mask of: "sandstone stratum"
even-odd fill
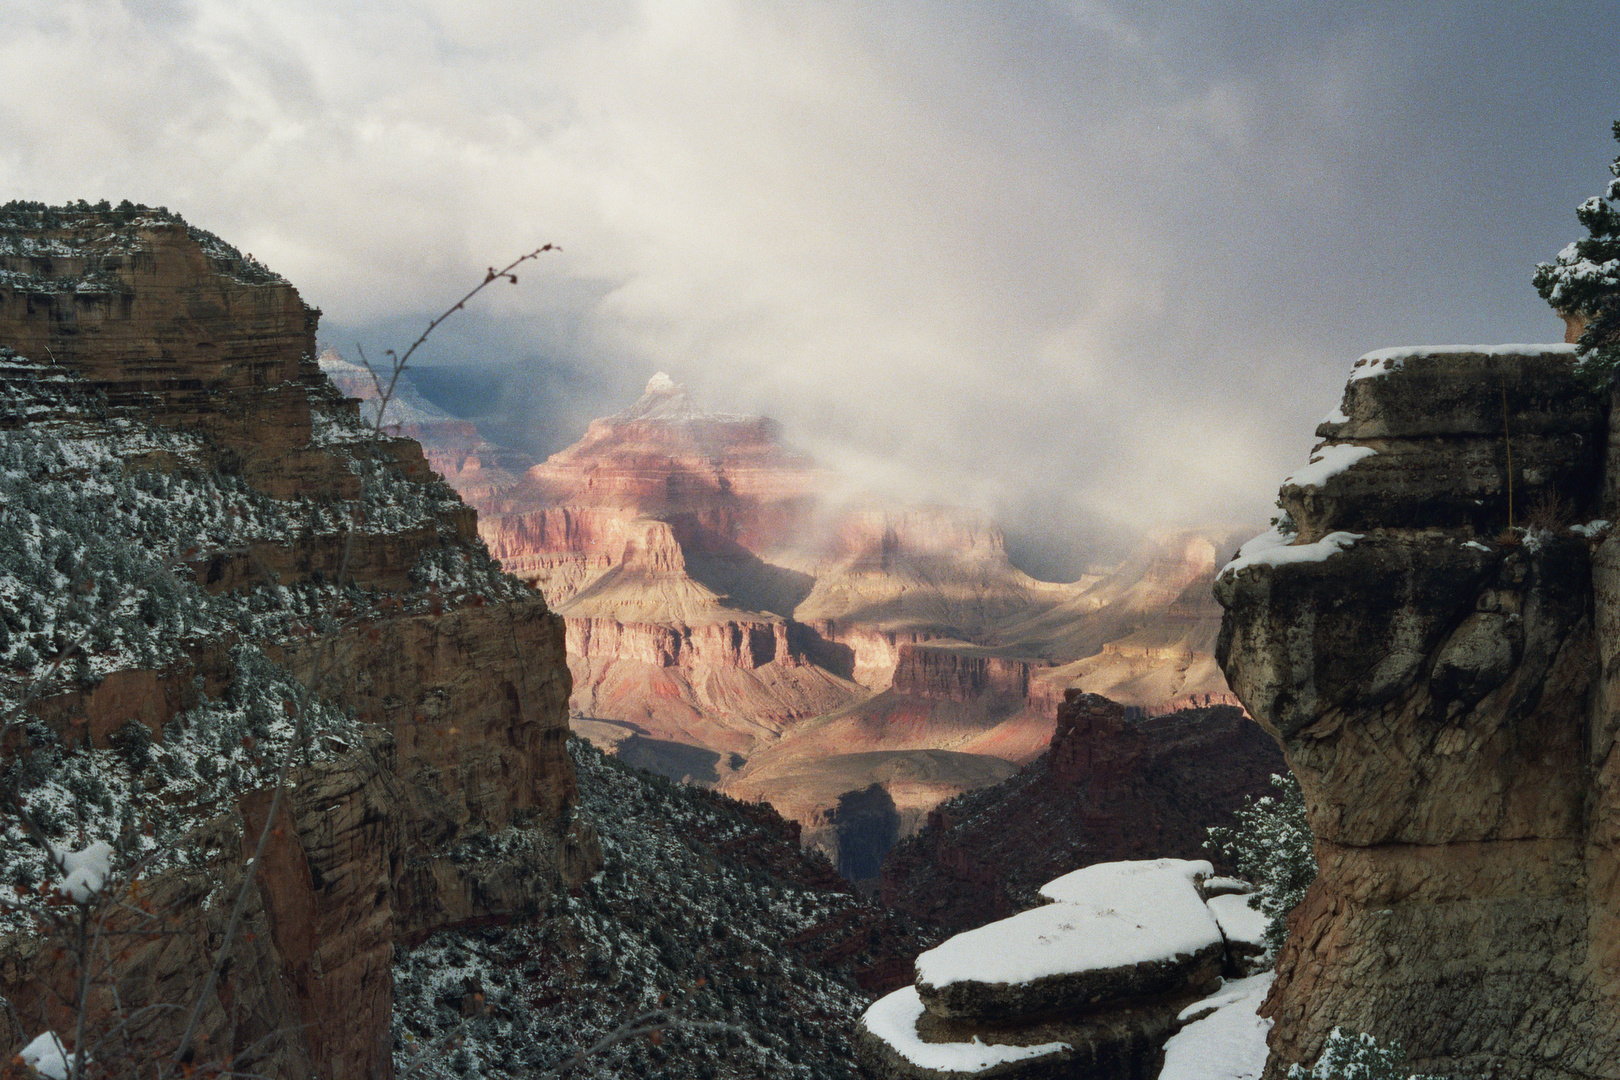
[[[394,952],[449,928],[507,922],[595,872],[602,859],[591,832],[574,822],[575,774],[568,754],[563,626],[541,597],[497,571],[477,535],[474,513],[431,471],[414,441],[372,436],[313,361],[317,315],[283,278],[165,210],[8,205],[0,213],[0,436],[4,441],[4,624],[0,631],[0,688],[4,695],[5,885],[20,897],[0,910],[0,991],[12,1011],[0,1048],[8,1056],[43,1029],[73,1037],[84,956],[41,932],[27,904],[53,896],[49,872],[22,822],[68,848],[113,843],[121,901],[100,915],[87,1010],[104,1064],[172,1053],[211,969],[222,972],[216,995],[203,996],[186,1068],[222,1062],[265,1076],[391,1077]],[[222,961],[229,916],[246,875],[244,922]],[[287,796],[270,818],[276,767],[293,753]],[[318,663],[325,673],[306,702],[299,683]],[[59,671],[48,660],[76,640],[82,649]]]
[[[1361,358],[1308,466],[1284,482],[1279,500],[1293,529],[1251,542],[1217,580],[1216,594],[1226,611],[1218,653],[1235,693],[1280,743],[1304,793],[1321,873],[1294,914],[1263,1015],[1274,1019],[1266,1077],[1281,1080],[1292,1063],[1313,1061],[1336,1025],[1401,1043],[1418,1073],[1568,1080],[1620,1077],[1620,756],[1616,752],[1620,593],[1620,435],[1613,401],[1576,382],[1571,345],[1391,349]]]
[[[955,794],[1002,780],[1047,749],[1065,691],[1078,686],[1151,713],[1233,701],[1212,656],[1221,613],[1208,594],[1215,571],[1239,538],[1233,529],[1163,531],[1112,571],[1061,584],[1035,580],[1012,564],[1000,531],[980,514],[946,507],[900,507],[842,494],[850,484],[784,444],[768,418],[709,413],[679,384],[660,372],[630,408],[592,422],[581,439],[502,487],[487,468],[446,474],[479,511],[480,534],[506,569],[538,587],[565,622],[573,729],[632,762],[743,798],[767,800],[803,825],[806,839],[855,877],[872,877],[887,845],[918,828],[931,808]],[[466,436],[448,433],[427,447],[432,460],[467,459]]]

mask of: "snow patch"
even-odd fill
[[[1589,540],[1597,537],[1608,531],[1613,524],[1607,519],[1598,519],[1587,523],[1571,526],[1570,530]]]
[[[1350,422],[1350,417],[1344,413],[1341,403],[1321,421],[1322,424],[1333,425],[1346,424]]]
[[[1214,1012],[1186,1026],[1166,1043],[1164,1063],[1159,1080],[1253,1080],[1263,1071],[1268,1055],[1266,1038],[1273,1021],[1257,1016],[1257,1010],[1270,988],[1275,974],[1267,973],[1226,983],[1220,991],[1184,1010],[1182,1017],[1196,1016],[1212,1008]]]
[[[52,1031],[46,1030],[19,1052],[21,1059],[41,1076],[51,1080],[67,1080],[70,1073],[69,1057],[59,1037]]]
[[[1294,545],[1295,534],[1281,533],[1274,528],[1243,544],[1233,559],[1222,569],[1220,577],[1235,574],[1248,567],[1260,565],[1275,566],[1293,563],[1320,562],[1351,546],[1366,535],[1342,531],[1332,532],[1313,544]]]
[[[984,1071],[999,1065],[1055,1054],[1069,1049],[1069,1043],[1055,1042],[1026,1046],[993,1045],[984,1043],[976,1036],[968,1043],[925,1043],[917,1034],[917,1022],[925,1011],[915,986],[907,986],[878,1000],[862,1016],[861,1023],[866,1030],[886,1043],[910,1063],[918,1067],[947,1073],[970,1074]]]
[[[1250,895],[1229,894],[1212,897],[1207,902],[1226,940],[1249,944],[1264,949],[1266,942],[1266,933],[1270,921],[1267,915],[1250,904]]]
[[[1357,462],[1376,455],[1377,451],[1370,447],[1345,443],[1323,445],[1313,452],[1307,466],[1284,480],[1282,487],[1320,488],[1331,478],[1347,470]]]
[[[65,874],[59,890],[80,905],[88,905],[100,894],[111,872],[111,862],[115,850],[106,841],[96,840],[79,851],[71,852],[54,844],[51,845],[52,856]]]
[[[1039,893],[1053,903],[957,935],[916,959],[917,983],[940,987],[962,982],[1023,984],[1043,978],[1171,960],[1192,955],[1223,940],[1212,913],[1199,896],[1194,883],[1213,872],[1209,862],[1165,859],[1099,864],[1073,872],[1043,886]]]
[[[1402,369],[1406,360],[1427,356],[1448,355],[1525,356],[1553,353],[1574,356],[1576,345],[1561,343],[1514,343],[1494,345],[1477,345],[1403,346],[1372,351],[1362,355],[1353,366],[1349,381],[1353,382],[1366,378],[1377,377]]]

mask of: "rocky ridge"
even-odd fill
[[[1287,768],[1271,739],[1237,708],[1223,704],[1147,718],[1101,696],[1069,691],[1048,751],[1003,782],[958,796],[930,811],[923,829],[890,850],[881,868],[882,901],[921,919],[961,931],[1038,906],[1041,884],[1089,864],[1153,857],[1207,858],[1208,827],[1229,824],[1245,798],[1265,795],[1270,776]]]
[[[92,988],[91,1015],[117,1028],[130,1055],[171,1054],[188,999],[215,961],[238,883],[255,871],[243,928],[217,998],[203,1008],[195,1057],[278,1075],[390,1076],[393,949],[447,928],[505,921],[593,871],[600,857],[590,834],[568,824],[576,789],[565,749],[567,683],[561,626],[539,597],[499,572],[476,537],[474,517],[406,439],[373,438],[312,361],[316,315],[289,284],[228,245],[162,210],[12,204],[0,209],[0,370],[4,622],[0,666],[7,720],[2,781],[38,829],[66,846],[98,837],[115,845],[114,883],[126,905],[109,914],[103,932],[128,946]],[[61,910],[42,854],[8,813],[3,874],[18,890],[0,932],[0,989],[25,1027],[72,1032],[77,964],[40,932]],[[269,821],[274,776],[284,755],[295,754],[288,798]],[[322,653],[332,658],[312,700],[300,684]],[[49,659],[75,640],[84,642],[78,658],[57,671]],[[268,849],[251,871],[248,860],[268,820]],[[152,936],[152,920],[172,917],[182,929]]]
[[[1292,1063],[1313,1061],[1335,1025],[1399,1041],[1420,1073],[1573,1079],[1620,1076],[1620,1009],[1616,1009],[1616,858],[1614,657],[1620,540],[1608,531],[1618,507],[1614,410],[1575,382],[1567,345],[1387,350],[1358,360],[1339,409],[1321,426],[1312,464],[1283,483],[1280,500],[1296,531],[1251,542],[1219,578],[1215,593],[1227,610],[1218,653],[1234,690],[1280,743],[1303,789],[1321,872],[1296,912],[1263,1015],[1274,1018],[1266,1076],[1279,1079]]]

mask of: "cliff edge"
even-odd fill
[[[477,537],[474,513],[431,472],[415,442],[373,435],[313,361],[316,316],[289,283],[212,235],[147,207],[12,205],[0,207],[0,650],[0,873],[17,898],[0,909],[0,988],[17,1026],[0,1039],[6,1053],[43,1030],[72,1033],[81,992],[102,1066],[182,1053],[181,1028],[211,970],[220,973],[217,995],[203,995],[187,1063],[225,1062],[266,1075],[391,1077],[392,954],[437,930],[507,921],[535,909],[599,860],[592,838],[572,824],[576,779],[566,750],[568,681],[561,624],[537,594],[499,572]],[[70,850],[101,842],[112,852],[110,879],[91,891],[108,957],[82,985],[83,959],[48,931],[64,903],[39,840]],[[288,797],[270,812],[283,760]],[[310,696],[302,687],[317,664],[326,671]],[[226,932],[239,908],[241,934]]]
[[[1336,1025],[1401,1042],[1416,1072],[1564,1080],[1620,1077],[1620,792],[1620,755],[1614,753],[1620,669],[1620,537],[1608,534],[1620,500],[1620,444],[1603,401],[1576,384],[1568,345],[1385,350],[1358,360],[1340,407],[1322,424],[1311,464],[1284,482],[1279,501],[1294,529],[1249,542],[1218,577],[1215,592],[1226,611],[1217,654],[1234,691],[1281,746],[1304,791],[1321,873],[1290,922],[1275,984],[1261,1014],[1274,1018],[1266,1077],[1281,1078],[1291,1063],[1312,1061]]]

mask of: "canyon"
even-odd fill
[[[897,506],[848,492],[847,482],[786,445],[768,418],[709,413],[680,384],[659,372],[639,400],[619,413],[593,421],[577,442],[500,485],[487,467],[467,468],[471,436],[461,429],[425,427],[411,404],[399,414],[479,515],[479,534],[505,569],[539,588],[566,627],[572,729],[631,762],[747,800],[765,800],[802,825],[805,839],[855,877],[873,878],[886,846],[920,827],[931,809],[956,794],[1002,780],[1047,750],[1067,690],[1102,693],[1149,714],[1234,701],[1213,658],[1221,613],[1208,593],[1217,567],[1235,548],[1240,529],[1164,530],[1116,567],[1072,582],[1037,581],[1013,565],[1000,532],[984,515],[958,508]],[[342,378],[342,361],[324,360],[329,373]],[[346,384],[366,397],[369,379]]]

